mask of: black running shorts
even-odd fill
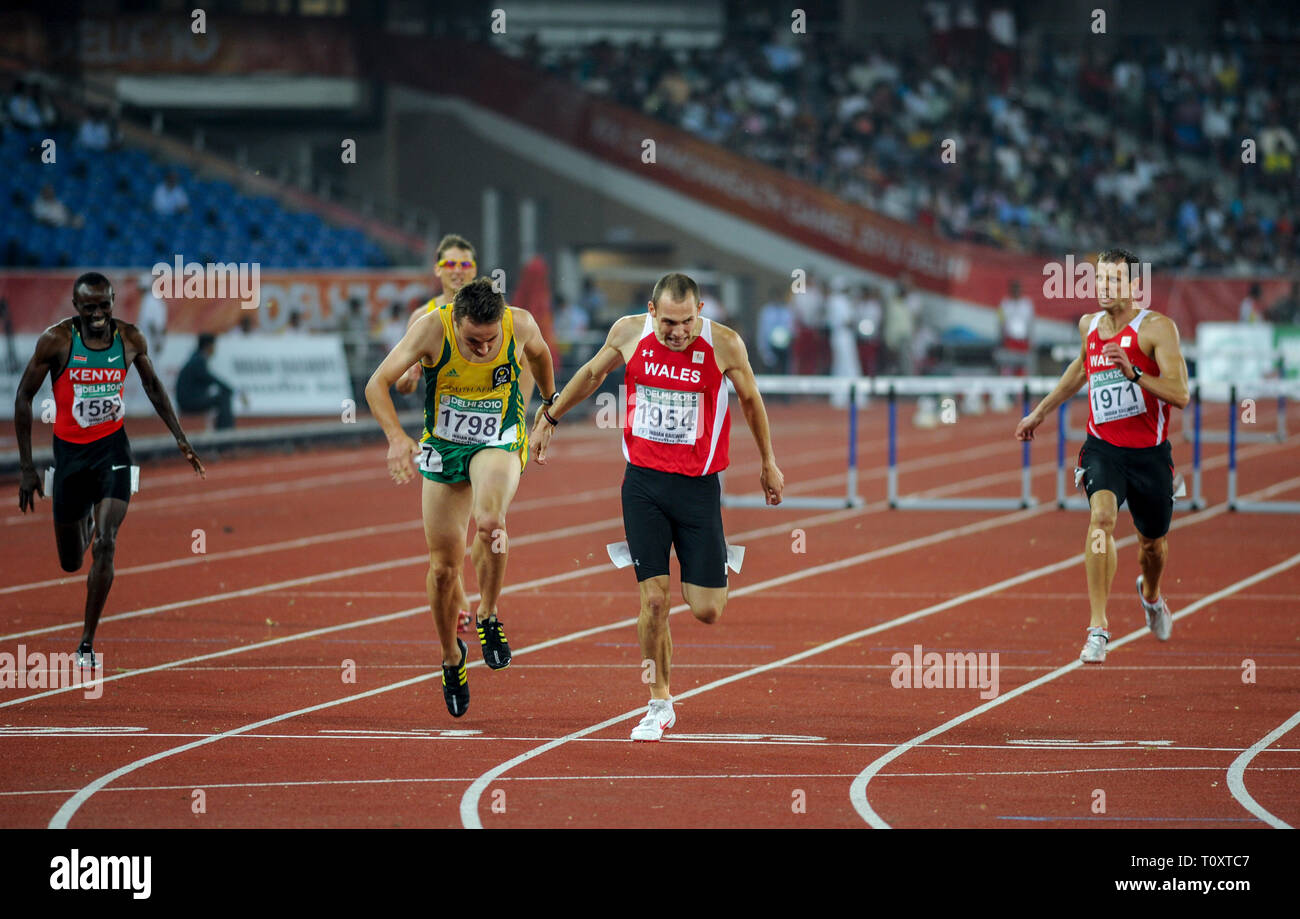
[[[97,503],[105,498],[115,498],[130,502],[132,454],[125,430],[120,428],[116,432],[87,444],[76,444],[53,437],[54,470],[52,494],[54,522],[69,523],[83,519]]]
[[[622,486],[622,505],[625,531],[638,582],[669,574],[669,549],[675,547],[680,566],[682,582],[706,588],[727,587],[726,544],[722,521],[720,481],[717,473],[700,477],[665,472],[628,464]]]
[[[1166,440],[1157,446],[1142,448],[1118,447],[1090,434],[1080,451],[1078,465],[1083,471],[1083,483],[1089,499],[1095,491],[1108,490],[1115,494],[1118,507],[1127,502],[1136,528],[1146,539],[1157,539],[1167,534],[1172,519],[1174,470],[1170,442]]]

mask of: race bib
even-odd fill
[[[441,455],[430,442],[426,441],[420,444],[420,452],[417,462],[418,468],[428,473],[441,473],[443,469],[443,461]]]
[[[72,416],[82,428],[89,428],[99,424],[121,420],[124,416],[124,405],[120,383],[106,383],[102,384],[73,384]]]
[[[1101,424],[1143,414],[1146,410],[1144,391],[1136,383],[1127,379],[1120,368],[1116,367],[1093,373],[1090,377],[1090,398],[1094,423]]]
[[[700,393],[659,389],[638,385],[636,395],[637,401],[634,413],[632,431],[633,436],[660,443],[675,444],[694,444],[698,436],[699,408]]]
[[[448,394],[440,395],[434,434],[437,438],[460,444],[509,445],[515,441],[515,425],[511,425],[503,430],[501,426],[504,400],[499,398],[467,399]]]

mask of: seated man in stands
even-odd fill
[[[32,214],[34,219],[43,224],[58,227],[81,227],[84,223],[84,219],[81,215],[72,213],[62,201],[57,198],[52,184],[46,183],[42,188],[40,195],[32,203]]]
[[[189,209],[189,201],[186,191],[178,184],[177,175],[173,172],[168,172],[164,182],[160,182],[155,188],[152,201],[153,211],[162,216],[173,216]]]
[[[198,336],[196,350],[181,369],[177,382],[177,403],[182,413],[202,413],[216,408],[215,430],[234,428],[234,421],[232,408],[233,388],[213,374],[209,368],[209,362],[215,350],[215,335],[204,333]]]

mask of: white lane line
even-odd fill
[[[66,828],[72,816],[96,792],[120,777],[159,760],[223,739],[296,717],[440,677],[440,674],[426,674],[340,699],[285,713],[161,752],[125,765],[89,783],[62,805],[50,822],[49,828]],[[881,558],[966,535],[1017,522],[1047,510],[1047,506],[1022,511],[959,528],[887,547],[837,562],[825,564],[731,591],[733,597],[758,592],[770,586],[814,576],[832,570]],[[542,650],[615,629],[626,628],[636,624],[635,617],[567,634],[515,651],[515,656]],[[669,612],[676,613],[689,608],[683,603]],[[470,662],[469,667],[482,665],[481,659]],[[424,611],[424,607],[419,607],[411,613]],[[639,714],[639,709],[623,717]],[[565,579],[566,575],[560,575],[555,580]],[[465,805],[462,799],[462,816]]]
[[[349,578],[416,564],[428,564],[427,553],[313,574],[302,577],[152,606],[103,617],[100,622],[112,622],[147,616],[171,610],[211,604],[301,586],[311,586],[325,581]],[[616,517],[593,522],[515,537],[511,541],[515,547],[546,541],[594,532],[622,525],[622,517]],[[0,636],[0,641],[8,641],[73,629],[80,629],[82,625],[78,620]]]
[[[1080,563],[1076,554],[1061,561],[999,582],[952,599],[842,637],[789,657],[706,684],[674,698],[685,698],[799,661],[850,642],[930,615],[1051,573],[1067,569]],[[577,739],[639,716],[644,709],[638,708],[549,742],[500,764],[479,777],[462,796],[460,811],[462,823],[466,828],[483,828],[478,813],[478,800],[490,783],[511,768]],[[1226,502],[1189,515],[1173,522],[1171,529],[1193,525],[1223,514],[1227,509]],[[1253,498],[1273,490],[1291,487],[1300,482],[1299,476],[1254,493]],[[1041,506],[999,519],[1005,520],[1035,513],[1051,505]],[[1136,543],[1136,536],[1132,535],[1116,541],[1116,548]],[[670,612],[675,612],[684,607],[676,607]]]
[[[336,740],[353,740],[405,742],[455,741],[528,743],[532,744],[558,739],[544,736],[487,735],[471,730],[456,734],[456,730],[375,731],[339,729],[300,734],[286,733],[243,733],[237,739],[326,742]],[[1040,746],[1009,744],[972,744],[950,743],[920,744],[915,748],[944,752],[981,750],[1046,753],[1069,753],[1072,760],[1080,753],[1149,752],[1156,748],[1165,753],[1242,753],[1241,747],[1223,747],[1134,745],[1118,742],[1114,745],[1062,745]],[[213,732],[150,731],[144,728],[117,729],[103,728],[44,728],[0,731],[0,740],[9,737],[26,742],[32,739],[73,739],[94,738],[99,740],[152,738],[188,740],[218,736]],[[670,744],[735,745],[778,747],[786,746],[879,749],[892,749],[894,743],[882,742],[777,739],[741,739],[740,735],[712,737],[666,735],[662,742]],[[587,736],[571,742],[587,744],[627,744],[624,738]],[[1300,754],[1300,748],[1275,748],[1269,752],[1279,754]],[[1255,772],[1299,768],[1250,766]],[[1106,769],[1081,770],[1073,767],[1065,771],[1102,771]],[[897,777],[909,777],[916,773],[901,774]]]
[[[317,534],[309,536],[200,555],[189,554],[178,558],[115,569],[115,579],[128,575],[166,570],[197,564],[206,564],[226,559],[239,558],[409,530],[422,532],[423,524],[418,516],[410,520]],[[542,498],[524,499],[514,502],[510,509],[512,514],[592,501],[617,496],[619,487],[608,487]],[[85,582],[85,574],[76,574],[0,588],[0,595]],[[844,480],[844,472],[833,475],[796,483],[788,491],[797,493]],[[16,637],[27,637],[31,632],[15,636],[0,636],[0,640]],[[512,539],[512,543],[521,545],[526,536]],[[801,465],[801,460],[796,456],[790,465]],[[817,459],[825,459],[820,454],[827,451],[817,451]],[[213,493],[209,497],[215,500],[221,493]],[[952,458],[944,458],[944,462],[953,462]],[[68,627],[80,627],[80,622]],[[614,518],[621,524],[622,517]]]
[[[171,610],[278,591],[328,580],[341,579],[409,565],[427,563],[427,553],[358,567],[333,571],[285,581],[274,582],[236,591],[179,601],[103,617],[100,622],[110,622],[150,615]],[[730,535],[733,540],[752,539],[789,532],[792,527],[808,527],[888,511],[888,501],[882,501],[859,508],[849,508],[751,530]],[[562,537],[594,532],[623,525],[620,516],[599,521],[538,533],[526,534],[512,539],[512,545],[521,546],[539,542],[549,542]],[[82,627],[80,620],[0,636],[0,642],[20,639]],[[395,526],[422,526],[418,521],[410,524],[399,524]],[[586,492],[579,495],[588,495],[604,492]],[[612,495],[618,489],[607,489]],[[923,492],[922,496],[929,496],[932,492]]]
[[[207,782],[200,778],[183,785],[114,786],[104,789],[104,793],[174,791],[201,788],[205,790],[228,789],[347,786],[403,784],[463,783],[472,781],[472,777],[418,777],[373,779],[362,778],[348,779],[294,780],[254,782]],[[662,780],[677,781],[787,780],[792,779],[834,779],[853,778],[857,773],[844,773],[658,774],[638,775],[618,774],[531,776],[502,776],[498,782],[597,782]],[[1156,766],[1066,770],[1037,770],[989,772],[908,773],[910,778],[1066,775],[1103,772],[1148,772],[1221,771],[1222,766]],[[75,794],[76,788],[0,792],[0,797],[18,797]],[[1300,771],[1300,767],[1254,767],[1254,771]]]
[[[1255,756],[1300,724],[1300,712],[1299,711],[1239,755],[1230,766],[1227,773],[1227,782],[1230,792],[1244,808],[1257,818],[1274,828],[1292,828],[1289,824],[1274,815],[1260,805],[1246,789],[1244,779],[1246,769]]]
[[[281,495],[289,491],[298,491],[356,482],[372,478],[376,484],[383,484],[386,478],[380,468],[300,478],[260,485],[240,486],[214,491],[200,490],[185,494],[162,498],[132,499],[131,509],[139,512],[144,510],[157,511],[189,506],[198,503],[218,502],[238,498],[271,495]],[[0,525],[19,525],[25,523],[47,523],[47,516],[29,513],[0,518]]]
[[[235,647],[104,677],[98,682],[105,683],[277,645],[321,636],[325,634],[387,622],[428,612],[427,603],[388,614],[352,621],[269,640]],[[107,617],[103,621],[119,620],[187,606],[198,605],[271,591],[283,586],[293,586],[394,567],[402,564],[425,563],[428,556],[422,555],[406,559],[387,562],[284,582],[155,607]],[[732,538],[749,540],[788,533],[790,527],[806,527],[835,522],[855,516],[888,510],[886,501],[873,508],[859,508],[828,512],[734,534]],[[611,564],[603,563],[503,587],[502,595],[512,594],[615,570]],[[622,517],[519,537],[513,541],[516,546],[532,542],[553,541],[561,536],[570,536],[622,524]],[[84,691],[84,685],[75,684],[0,702],[0,709],[68,692]],[[12,636],[0,636],[0,640],[74,627],[69,625],[48,627]],[[467,596],[469,602],[477,600],[479,595],[475,593]]]
[[[250,731],[269,723],[274,723],[324,708],[343,704],[381,692],[410,685],[431,679],[433,675],[414,678],[364,693],[305,709],[283,714],[272,719],[229,731],[214,737],[158,754],[153,757],[120,768],[85,787],[73,798],[66,802],[50,823],[51,828],[64,828],[78,808],[98,790],[120,776],[162,758],[191,749],[195,746],[215,741],[227,736],[232,736]],[[1043,505],[1038,507],[988,520],[942,534],[934,534],[930,536],[912,540],[907,543],[881,549],[853,558],[865,561],[894,554],[900,551],[906,551],[906,547],[916,547],[944,541],[965,534],[1017,522],[1045,511],[1051,505]],[[637,622],[633,618],[566,635],[517,651],[516,655],[539,650],[576,640],[591,635],[618,628],[624,628]],[[788,575],[733,591],[732,596],[737,596],[755,592],[780,583],[785,583],[833,570],[823,565],[792,575]],[[1196,522],[1214,517],[1226,510],[1226,504],[1191,515],[1175,522],[1174,526]],[[640,708],[583,732],[579,732],[578,736],[593,732],[611,724],[626,720],[639,714]],[[477,787],[472,812],[473,823],[477,825],[477,798],[485,787],[486,783],[479,787],[477,781],[471,790]],[[705,690],[743,677],[749,674],[741,674],[692,691],[692,695]],[[538,755],[545,750],[567,742],[574,737],[570,735],[535,751],[532,755]],[[466,817],[467,800],[471,791],[467,791],[461,802],[461,814],[463,823]],[[670,614],[682,611],[688,607],[684,603],[672,609]],[[1117,546],[1135,540],[1134,536],[1118,541]],[[1266,489],[1249,497],[1259,497],[1272,489]],[[409,613],[423,612],[423,607],[419,607]],[[793,659],[802,659],[809,654],[796,655]],[[1071,557],[1061,567],[1077,560]],[[1278,488],[1289,483],[1281,483],[1270,488]],[[878,629],[868,629],[864,634],[870,634]],[[481,661],[475,661],[470,663],[471,667],[481,663]],[[240,649],[231,649],[230,653],[237,653]],[[1300,476],[1290,481],[1300,481]],[[779,666],[782,661],[773,666]],[[842,514],[847,512],[834,512]],[[785,525],[780,529],[784,531]],[[834,565],[841,563],[830,563]]]
[[[915,747],[998,706],[1027,693],[1038,687],[1086,666],[1078,659],[1043,676],[1021,685],[897,746],[871,763],[855,778],[850,787],[850,799],[856,811],[871,827],[883,829],[891,827],[870,805],[867,795],[867,788],[871,780],[888,764]],[[1182,619],[1201,609],[1252,585],[1289,569],[1300,562],[1300,552],[1290,558],[1236,582],[1193,603],[1174,615],[1174,621]],[[1108,650],[1123,646],[1150,632],[1145,626],[1108,643]]]

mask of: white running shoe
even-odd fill
[[[1110,637],[1110,632],[1101,628],[1093,627],[1088,629],[1088,637],[1079,658],[1083,663],[1099,663],[1104,662],[1106,655],[1106,647]]]
[[[1167,641],[1170,637],[1172,629],[1172,615],[1164,598],[1160,597],[1155,604],[1149,604],[1145,599],[1143,591],[1143,576],[1139,575],[1137,579],[1137,590],[1145,613],[1147,626],[1159,641]]]
[[[671,699],[665,700],[656,700],[652,699],[649,703],[647,714],[632,731],[630,736],[633,741],[656,742],[660,740],[665,730],[674,726],[676,720]]]

